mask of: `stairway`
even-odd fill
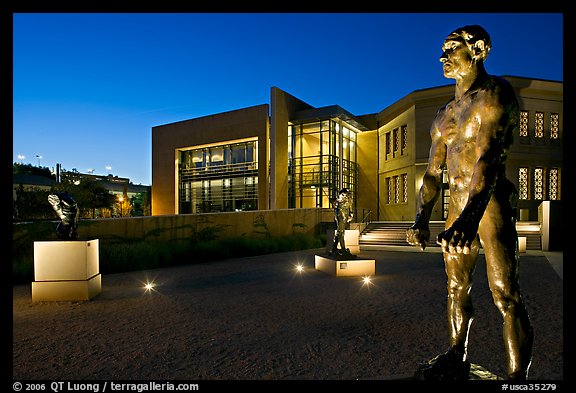
[[[414,222],[398,221],[394,222],[390,221],[375,221],[368,224],[365,229],[361,234],[359,240],[360,246],[365,245],[407,246],[411,246],[406,241],[406,231]],[[526,237],[526,250],[541,250],[541,236],[538,222],[518,222],[517,225],[518,236]],[[444,230],[445,221],[433,221],[429,223],[430,235],[430,241],[426,247],[439,247],[435,240],[440,232]]]

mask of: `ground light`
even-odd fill
[[[148,282],[144,284],[144,287],[145,291],[149,292],[153,290],[155,286],[156,286],[154,282]]]
[[[367,286],[372,285],[372,280],[371,276],[366,275],[368,276],[363,276],[362,280],[363,286]]]
[[[298,264],[295,266],[295,270],[299,273],[300,273],[304,270],[304,266],[302,264]]]

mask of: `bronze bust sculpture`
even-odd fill
[[[59,192],[61,193],[51,194],[47,197],[49,202],[58,216],[61,220],[56,229],[56,234],[60,240],[76,240],[78,237],[77,229],[78,219],[78,209],[77,204],[70,194],[67,192]]]
[[[448,351],[422,364],[416,374],[418,378],[433,380],[468,379],[470,367],[467,344],[469,331],[473,318],[473,307],[470,295],[472,277],[481,245],[484,250],[488,280],[494,302],[503,319],[503,335],[507,366],[507,378],[526,380],[531,361],[533,342],[533,329],[520,291],[519,274],[518,239],[516,229],[516,187],[504,176],[507,154],[518,126],[519,106],[513,89],[505,79],[490,75],[485,71],[484,62],[491,48],[491,37],[481,26],[471,25],[458,28],[448,35],[443,43],[441,60],[445,77],[455,79],[455,97],[437,112],[430,131],[432,141],[428,163],[418,197],[418,204],[415,222],[407,231],[407,243],[425,248],[430,237],[429,222],[432,209],[440,194],[443,170],[447,169],[450,195],[449,208],[444,231],[438,235],[437,242],[442,248],[447,278],[447,306],[450,346]]]

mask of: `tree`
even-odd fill
[[[121,217],[128,217],[132,215],[132,210],[133,208],[130,200],[127,195],[127,191],[125,189],[124,192],[122,196],[118,196],[116,199],[116,204],[115,206],[116,214]]]
[[[67,176],[65,181],[57,184],[53,187],[53,191],[56,192],[66,191],[71,194],[77,203],[80,210],[80,216],[83,218],[95,218],[95,209],[110,208],[115,205],[115,198],[110,192],[95,180],[89,180],[85,179],[78,184],[70,183],[70,181],[77,182],[77,178],[72,172],[72,176]]]
[[[131,201],[133,209],[131,214],[134,216],[147,216],[151,215],[151,210],[150,191],[138,193],[131,197]]]
[[[27,174],[43,176],[55,180],[55,175],[53,175],[48,167],[42,167],[34,166],[30,164],[26,164],[14,163],[13,166],[13,174]]]
[[[51,206],[48,202],[48,196],[50,192],[47,190],[35,187],[26,190],[21,183],[16,191],[16,199],[14,202],[14,209],[13,218],[18,221],[35,220],[45,220],[57,218],[56,217]]]

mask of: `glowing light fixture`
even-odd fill
[[[145,282],[144,289],[147,291],[152,291],[154,289],[155,285],[153,282],[147,282],[146,284]]]
[[[372,284],[372,280],[370,276],[364,276],[362,279],[363,285],[368,285]]]
[[[297,264],[295,268],[298,273],[299,271],[299,273],[303,271],[304,267],[302,264]]]

